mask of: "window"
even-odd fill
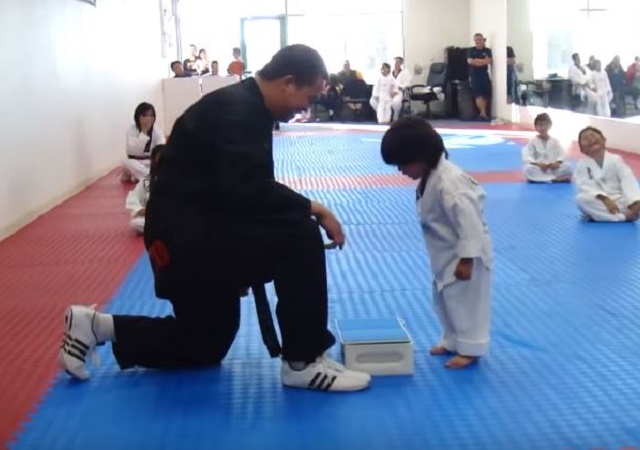
[[[571,54],[580,53],[583,63],[588,63],[589,56],[594,55],[605,66],[618,54],[621,58],[622,63],[625,68],[638,52],[638,42],[640,42],[640,28],[637,24],[637,19],[640,15],[640,0],[564,0],[560,2],[555,0],[537,0],[531,3],[531,27],[533,32],[534,78],[542,78],[552,73],[565,76],[571,63]],[[624,29],[624,34],[619,32]]]
[[[370,14],[402,13],[402,0],[327,0],[323,1],[313,0],[287,0],[287,14],[292,15],[338,15],[359,14],[357,15]]]
[[[375,83],[379,75],[380,66],[384,61],[392,64],[394,56],[403,56],[402,13],[389,13],[383,14],[349,15],[323,15],[289,16],[287,28],[288,44],[301,43],[316,48],[324,59],[329,73],[336,73],[340,71],[345,60],[349,60],[353,69],[361,72],[368,84]],[[331,33],[327,33],[326,29],[332,29]]]

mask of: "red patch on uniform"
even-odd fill
[[[149,247],[148,251],[152,265],[155,270],[162,269],[168,266],[170,262],[170,258],[168,250],[166,246],[162,241],[157,240],[153,241]]]

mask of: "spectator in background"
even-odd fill
[[[245,71],[245,65],[242,58],[242,53],[240,48],[236,47],[232,49],[233,61],[229,65],[227,71],[229,75],[236,75],[242,79]]]
[[[509,104],[514,103],[519,105],[518,86],[518,76],[516,70],[516,66],[517,62],[515,52],[512,46],[507,46],[507,100]]]
[[[183,67],[183,64],[179,61],[176,60],[171,63],[170,67],[174,74],[174,78],[189,77],[193,75],[189,72],[186,72]]]
[[[209,73],[209,64],[207,53],[205,49],[204,48],[199,50],[198,59],[196,65],[197,72],[201,75],[205,75]]]
[[[190,54],[188,58],[183,61],[183,67],[186,72],[192,73],[197,73],[197,64],[199,60],[198,52],[197,47],[192,43],[189,48],[190,50]]]
[[[492,50],[485,46],[485,37],[480,33],[475,33],[474,38],[475,46],[468,50],[469,78],[470,84],[475,100],[476,105],[479,111],[479,120],[486,121],[490,120],[487,111],[488,100],[491,94],[492,89],[491,80],[489,73],[489,67],[492,63]]]

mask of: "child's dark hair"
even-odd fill
[[[582,150],[580,142],[583,134],[589,131],[593,132],[599,135],[602,139],[606,141],[606,137],[604,135],[601,130],[592,126],[587,126],[579,132],[578,139],[578,144],[581,150]]]
[[[448,155],[442,138],[428,121],[420,118],[409,116],[398,119],[392,124],[383,137],[381,145],[381,154],[385,163],[391,165],[405,165],[417,162],[425,162],[430,169],[436,168],[444,153],[446,159]]]
[[[157,177],[159,166],[161,154],[165,147],[164,143],[156,146],[151,150],[150,159],[150,164],[149,175],[145,178],[144,182],[144,186],[147,192],[151,192],[154,183]]]
[[[552,124],[552,121],[550,117],[547,113],[541,113],[536,116],[534,120],[534,126],[544,122],[551,124]]]

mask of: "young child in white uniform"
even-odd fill
[[[158,163],[161,151],[164,149],[165,145],[157,145],[151,150],[150,169],[149,174],[144,178],[138,182],[134,189],[129,192],[126,198],[125,206],[131,213],[131,217],[130,226],[136,233],[140,234],[144,233],[146,205],[148,201],[151,184],[157,172]]]
[[[403,174],[415,180],[420,180],[417,191],[417,207],[430,259],[433,276],[433,306],[443,328],[441,340],[430,350],[432,355],[455,355],[444,364],[448,368],[457,369],[464,368],[475,362],[486,353],[489,343],[493,255],[492,244],[488,229],[483,220],[484,191],[475,180],[447,159],[447,155],[442,138],[427,121],[414,117],[404,117],[393,123],[384,136],[381,145],[382,159],[388,164],[397,166]]]
[[[134,122],[127,131],[126,136],[126,148],[127,158],[123,163],[121,179],[123,183],[137,182],[144,179],[149,174],[150,158],[151,149],[159,145],[165,144],[165,137],[163,131],[156,125],[156,115],[155,108],[149,103],[143,102],[137,106],[134,115]]]
[[[606,151],[606,139],[600,130],[593,127],[587,127],[579,133],[578,140],[580,151],[588,157],[580,161],[577,167],[574,179],[578,191],[576,199],[577,204],[585,219],[600,222],[613,222],[636,221],[640,216],[640,188],[633,172],[620,156]]]
[[[378,124],[387,124],[391,121],[393,101],[395,97],[401,95],[396,80],[391,74],[391,68],[389,64],[383,62],[380,72],[382,73],[373,89],[370,104],[374,111],[376,111]]]
[[[549,131],[552,125],[551,117],[545,113],[537,115],[534,121],[534,125],[538,135],[531,139],[523,150],[524,174],[528,182],[542,183],[559,182],[571,182],[573,169],[570,163],[565,161],[566,155],[564,150],[559,141],[549,135]]]

